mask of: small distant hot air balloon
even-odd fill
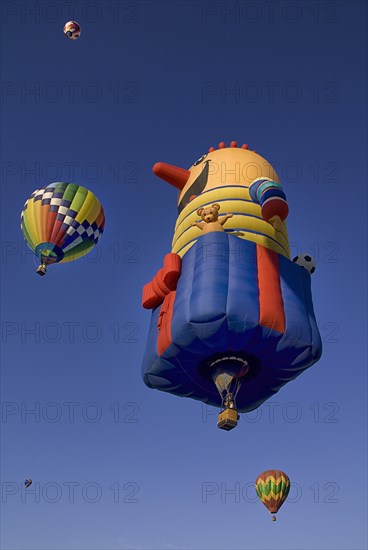
[[[79,38],[81,33],[81,28],[79,24],[75,21],[68,21],[64,26],[64,34],[71,40],[75,40]]]
[[[100,236],[103,232],[105,220],[103,208],[94,194],[86,188],[72,183],[57,182],[36,190],[32,194],[25,204],[21,216],[21,226],[25,240],[41,262],[37,270],[38,275],[46,275],[47,265],[75,260],[87,254],[96,244]]]
[[[290,488],[290,481],[287,475],[283,472],[279,470],[268,470],[259,475],[255,484],[256,493],[261,501],[267,508],[272,515],[277,513],[279,509],[285,501],[288,495]],[[276,521],[276,516],[273,515],[272,521]]]
[[[26,479],[24,483],[24,484],[26,488],[30,487],[32,483],[32,479],[28,478],[30,479]]]

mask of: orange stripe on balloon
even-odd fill
[[[57,246],[58,243],[59,233],[61,228],[62,222],[58,220],[55,220],[55,221],[52,232],[50,242]]]
[[[64,221],[56,221],[55,224],[54,229],[56,228],[58,223],[58,228],[57,233],[53,232],[52,236],[52,240],[53,244],[58,245],[56,246],[62,247],[66,235],[66,231],[67,231],[69,227],[64,224]]]
[[[283,302],[280,283],[279,266],[279,262],[277,253],[267,248],[261,246],[257,244],[257,256],[258,278],[260,313],[259,322],[261,326],[271,328],[281,333],[285,333],[285,318]]]
[[[49,211],[48,215],[46,233],[46,242],[51,242],[51,237],[53,230],[54,225],[56,220],[57,213],[55,212],[51,212]]]
[[[99,228],[104,218],[104,212],[102,208],[102,206],[96,218],[95,222]]]
[[[47,229],[48,219],[49,209],[49,205],[42,205],[41,208],[41,238],[43,242],[47,241]]]

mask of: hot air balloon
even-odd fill
[[[24,484],[26,488],[30,487],[32,483],[32,479],[28,478],[30,479],[26,479],[24,482]]]
[[[153,311],[142,369],[143,380],[148,387],[184,397],[189,397],[220,408],[217,427],[229,431],[237,425],[239,413],[253,410],[320,359],[322,344],[313,309],[310,271],[290,259],[289,243],[285,222],[288,212],[288,204],[277,174],[269,162],[246,145],[239,147],[232,141],[228,147],[222,141],[217,148],[212,147],[187,170],[161,162],[154,164],[153,173],[179,190],[178,213],[171,249],[155,275],[143,288],[142,306]]]
[[[65,23],[63,31],[66,37],[71,40],[75,40],[79,38],[81,33],[81,28],[79,24],[75,21],[67,21],[69,22]]]
[[[271,514],[275,514],[277,513],[279,509],[285,501],[288,495],[290,488],[290,481],[287,475],[283,472],[279,470],[268,470],[259,475],[255,484],[256,493],[261,501],[267,508]],[[271,520],[276,521],[276,516],[274,515]]]
[[[105,221],[103,208],[93,193],[86,188],[73,183],[57,182],[36,190],[32,194],[25,204],[21,216],[21,226],[25,240],[41,262],[37,270],[37,274],[44,275],[49,264],[72,261],[88,253],[96,244],[103,231]]]

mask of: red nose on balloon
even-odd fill
[[[190,175],[190,171],[162,162],[158,162],[153,166],[153,170],[154,174],[175,187],[180,190],[182,190],[188,180]]]

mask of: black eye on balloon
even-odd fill
[[[193,166],[197,166],[198,165],[206,158],[207,154],[206,154],[202,156],[199,159],[193,163]]]

